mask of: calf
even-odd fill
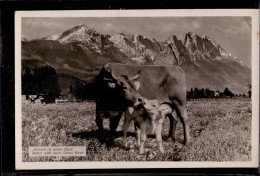
[[[159,151],[164,154],[164,150],[162,144],[162,124],[164,121],[166,115],[171,115],[173,112],[172,108],[167,104],[160,104],[158,100],[145,100],[142,104],[136,107],[134,108],[136,109],[129,108],[125,115],[125,119],[123,127],[124,138],[123,141],[125,147],[127,147],[126,140],[126,135],[129,127],[130,121],[134,119],[135,121],[135,127],[137,139],[137,144],[139,148],[139,154],[143,154],[144,152],[144,145],[147,137],[146,136],[146,132],[149,126],[150,128],[150,132],[151,134],[155,134],[157,142],[158,142]]]

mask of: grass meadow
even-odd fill
[[[127,149],[122,146],[122,133],[123,117],[116,132],[115,145],[108,149],[104,143],[100,143],[97,137],[97,128],[95,122],[95,103],[91,102],[81,103],[47,104],[22,104],[22,158],[24,162],[45,161],[251,161],[251,108],[251,100],[244,98],[242,99],[219,99],[197,100],[188,101],[187,107],[189,119],[191,142],[187,147],[182,144],[183,138],[181,121],[178,121],[176,135],[177,141],[170,141],[164,140],[163,145],[165,150],[165,154],[160,154],[158,150],[157,143],[153,136],[149,136],[145,145],[145,155],[139,155],[136,142],[133,123],[131,124],[127,139],[129,148]],[[39,157],[29,157],[28,146],[86,146],[86,151],[87,155],[83,157],[68,156],[58,157],[49,157],[45,156]],[[163,136],[167,136],[169,129],[169,121],[167,118],[163,125]],[[107,130],[109,125],[108,120],[104,120],[104,125]]]

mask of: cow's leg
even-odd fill
[[[177,113],[180,119],[183,126],[184,132],[184,144],[186,145],[188,144],[190,140],[189,129],[189,125],[187,113],[187,110],[185,106],[178,105],[176,106],[177,108]]]
[[[162,143],[162,123],[159,123],[157,126],[156,131],[155,129],[155,134],[157,142],[158,142],[159,151],[162,153],[164,153],[164,149]]]
[[[110,129],[109,142],[108,140],[109,144],[112,144],[114,141],[114,136],[116,129],[118,126],[120,120],[122,116],[123,112],[118,112],[112,111],[114,112],[110,112]]]
[[[127,134],[129,127],[131,119],[132,120],[130,116],[125,113],[125,115],[123,127],[123,144],[126,148],[127,146]]]
[[[105,139],[104,133],[103,122],[103,118],[102,120],[101,115],[99,111],[97,111],[96,114],[96,122],[98,129],[98,134],[101,141],[104,141]]]
[[[174,142],[175,140],[175,135],[177,122],[176,118],[174,118],[173,114],[167,114],[167,116],[168,116],[170,121],[170,125],[169,136],[168,135],[169,139],[171,138]]]
[[[140,136],[141,140],[140,138],[140,143],[139,154],[144,154],[144,145],[145,143],[147,138],[146,134],[147,122],[146,121],[142,123],[140,129],[140,134],[141,132]]]

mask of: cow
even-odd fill
[[[116,129],[118,125],[123,113],[127,110],[128,107],[133,107],[135,104],[138,105],[138,101],[143,102],[142,98],[143,99],[137,91],[140,85],[136,82],[132,82],[140,76],[138,75],[131,77],[126,75],[122,75],[117,78],[113,75],[113,71],[109,69],[109,65],[105,65],[101,70],[99,74],[96,78],[94,82],[95,82],[96,94],[96,122],[98,129],[98,131],[101,141],[108,141],[109,145],[113,143],[114,135]],[[109,137],[107,140],[104,135],[103,122],[103,118],[109,118],[110,122],[110,132]]]
[[[129,127],[130,121],[133,120],[135,121],[135,128],[137,140],[137,144],[139,148],[139,154],[143,154],[144,152],[144,145],[147,137],[146,136],[147,128],[150,127],[150,134],[155,134],[156,139],[158,143],[159,151],[164,154],[164,151],[162,143],[162,125],[166,116],[167,115],[171,115],[173,112],[172,108],[167,104],[162,104],[157,100],[149,100],[149,101],[145,99],[146,100],[133,109],[133,108],[129,107],[127,112],[126,112],[124,121],[123,130],[123,144],[126,148],[127,146],[126,135]]]
[[[184,133],[184,144],[186,144],[190,141],[188,119],[186,105],[186,84],[185,73],[180,67],[173,65],[134,65],[115,63],[108,63],[101,69],[100,73],[97,77],[97,88],[98,93],[96,101],[96,121],[98,128],[98,130],[102,135],[103,131],[103,117],[108,117],[110,120],[110,140],[113,140],[113,135],[123,114],[129,107],[133,107],[143,102],[144,98],[151,100],[155,99],[162,103],[167,104],[173,109],[176,110],[177,115],[182,122]],[[175,131],[177,122],[174,117],[170,117],[170,127],[169,138],[175,139]]]

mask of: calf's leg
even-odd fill
[[[164,153],[164,149],[162,143],[162,126],[165,119],[166,114],[164,114],[168,112],[162,112],[159,117],[160,117],[156,128],[155,133],[156,139],[158,143],[159,151],[162,153]]]
[[[140,138],[140,143],[139,154],[144,154],[144,145],[146,141],[147,137],[146,134],[147,122],[143,122],[145,123],[142,123],[140,129],[141,130],[140,134],[141,132],[140,136],[141,140]]]
[[[141,132],[140,128],[136,126],[135,129],[137,141],[137,146],[140,147],[141,143]]]
[[[159,151],[162,153],[164,153],[164,149],[162,143],[162,135],[161,137],[162,131],[162,124],[158,124],[156,129],[155,132],[156,139],[158,143]]]

